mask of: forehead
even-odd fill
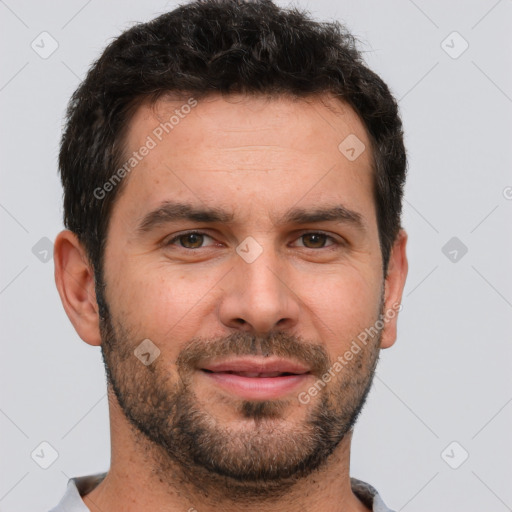
[[[127,136],[128,145],[132,147],[144,142],[143,137],[148,135],[155,139],[156,143],[166,143],[170,139],[179,144],[200,142],[203,149],[213,145],[217,148],[240,146],[241,142],[252,142],[256,140],[271,147],[276,146],[275,131],[285,127],[289,129],[280,133],[279,144],[301,151],[314,147],[318,149],[320,145],[330,149],[336,148],[343,134],[352,134],[368,144],[368,137],[362,122],[351,106],[327,94],[300,98],[283,95],[275,97],[235,94],[226,97],[214,94],[198,100],[192,96],[167,96],[152,104],[144,101],[136,111],[131,121]],[[305,136],[309,139],[308,144],[304,144]]]
[[[201,203],[241,212],[249,205],[252,211],[260,209],[276,216],[280,206],[311,203],[343,201],[344,205],[369,211],[373,210],[372,159],[369,139],[363,124],[351,107],[329,96],[303,98],[232,95],[227,97],[215,95],[197,100],[191,96],[161,99],[154,104],[143,103],[135,112],[126,135],[124,161],[136,164],[128,167],[124,190],[116,207],[127,208],[131,214],[139,217],[147,210],[172,197],[186,198]]]

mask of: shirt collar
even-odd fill
[[[56,508],[49,512],[90,512],[84,503],[81,497],[92,491],[105,477],[108,473],[104,472],[86,476],[72,478],[68,481],[66,493]],[[350,478],[352,491],[362,502],[374,512],[394,512],[386,506],[378,492],[374,487],[365,482],[355,478]]]

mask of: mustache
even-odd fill
[[[316,343],[307,342],[303,338],[280,332],[272,332],[265,336],[259,336],[245,332],[237,332],[220,339],[194,338],[182,349],[176,361],[177,368],[183,371],[189,371],[197,368],[210,359],[234,356],[260,356],[267,357],[272,356],[281,357],[297,361],[309,367],[311,373],[320,376],[327,372],[332,365],[328,354],[324,347]]]

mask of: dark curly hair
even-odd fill
[[[64,192],[64,225],[78,236],[98,277],[102,275],[102,261],[109,219],[114,204],[123,187],[123,182],[100,198],[94,191],[105,184],[121,164],[127,127],[137,107],[144,101],[155,102],[170,92],[183,93],[199,98],[212,94],[246,93],[272,96],[285,95],[300,97],[330,93],[353,108],[364,124],[372,145],[374,180],[373,192],[376,208],[384,274],[386,275],[391,248],[400,228],[401,205],[406,172],[406,155],[397,104],[385,83],[365,65],[353,36],[338,22],[323,23],[312,20],[306,12],[278,7],[269,0],[197,0],[147,22],[135,25],[109,44],[70,99],[59,157],[59,166]]]

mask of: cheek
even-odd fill
[[[112,279],[112,285],[109,291],[109,298],[112,315],[116,316],[135,336],[142,339],[148,338],[161,347],[167,345],[169,340],[182,340],[193,337],[204,317],[203,311],[208,292],[215,282],[211,273],[207,275],[188,272],[178,272],[169,268],[168,264],[162,264],[146,266],[133,264],[124,266]]]
[[[337,273],[317,277],[313,280],[309,280],[308,288],[303,287],[299,295],[304,303],[315,314],[311,317],[317,331],[322,334],[321,338],[327,340],[329,352],[338,353],[344,350],[357,335],[375,322],[378,318],[381,295],[381,286],[378,276],[367,276],[363,273],[354,270],[348,271],[344,270]]]

